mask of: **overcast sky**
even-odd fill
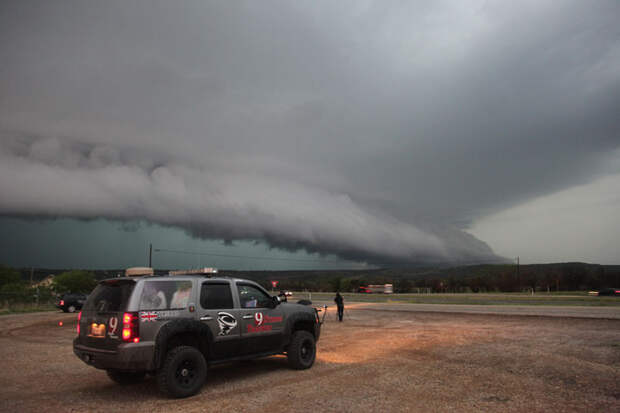
[[[522,262],[581,261],[619,263],[620,227],[620,5],[619,1],[363,1],[115,2],[114,1],[2,1],[0,9],[0,226],[4,246],[0,261],[11,264],[83,266],[84,257],[96,255],[96,245],[65,240],[62,233],[115,233],[141,243],[147,238],[170,249],[218,247],[236,253],[312,258],[364,265],[491,262],[522,256]],[[43,231],[57,242],[49,247],[71,251],[58,260],[44,258],[44,245],[25,242]],[[144,257],[128,248],[126,257],[112,259],[111,268]],[[17,224],[23,241],[11,238]]]

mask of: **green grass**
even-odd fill
[[[347,302],[381,302],[404,303],[435,304],[480,305],[523,305],[580,306],[620,307],[620,297],[604,297],[590,296],[583,292],[566,294],[544,293],[529,294],[521,293],[447,294],[393,294],[389,295],[377,294],[365,294],[347,293],[343,294]],[[335,293],[312,293],[312,300],[321,301],[332,301]],[[294,300],[307,297],[307,293],[295,293]]]

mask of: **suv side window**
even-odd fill
[[[230,285],[229,283],[212,283],[208,282],[202,284],[200,299],[200,304],[203,309],[231,309],[234,307]]]
[[[190,298],[192,285],[191,281],[154,281],[145,281],[140,304],[140,310],[157,310],[180,309],[186,308]]]
[[[238,284],[238,288],[240,304],[242,308],[265,308],[269,307],[272,300],[269,296],[262,291],[255,287],[250,285]]]

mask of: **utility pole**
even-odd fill
[[[517,260],[517,277],[519,277],[519,268],[520,262],[520,258],[518,255]]]
[[[521,282],[519,274],[519,256],[517,256],[516,259],[516,272],[517,282],[520,289],[522,289]]]
[[[148,267],[151,268],[152,268],[152,243],[150,243],[149,246],[149,263]]]

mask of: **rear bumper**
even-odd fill
[[[73,344],[74,354],[87,364],[99,369],[113,369],[129,371],[151,371],[155,369],[153,359],[153,342],[120,344],[116,350],[104,350],[86,346],[78,343],[77,337]]]

